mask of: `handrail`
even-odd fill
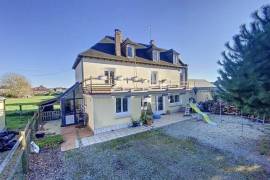
[[[96,94],[101,93],[99,94],[115,92],[128,91],[135,91],[139,89],[142,91],[163,90],[185,89],[187,89],[187,82],[172,81],[171,80],[169,84],[164,83],[152,84],[149,83],[143,86],[135,86],[134,84],[128,85],[121,85],[116,83],[115,85],[103,83],[93,83],[92,79],[89,84],[85,84],[83,88],[83,91],[91,94]],[[172,82],[176,82],[177,83],[172,83]]]

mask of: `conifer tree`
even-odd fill
[[[225,43],[226,50],[222,54],[222,59],[217,63],[222,67],[219,71],[220,75],[216,83],[219,95],[222,99],[235,105],[245,113],[254,114],[262,117],[265,115],[270,117],[270,5],[261,8],[261,11],[257,11],[252,14],[253,20],[248,28],[246,25],[241,25],[239,34],[238,34],[233,37],[232,43]]]

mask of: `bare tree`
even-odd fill
[[[14,73],[9,73],[2,76],[0,82],[0,86],[1,86],[5,88],[4,95],[8,97],[24,97],[28,96],[32,94],[31,84],[30,83],[25,76]]]

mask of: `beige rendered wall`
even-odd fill
[[[93,97],[92,95],[93,105],[93,112],[94,128],[96,129],[101,128],[105,128],[107,127],[121,125],[131,123],[131,119],[137,120],[140,118],[141,106],[141,101],[140,97],[130,97],[129,102],[129,112],[130,114],[128,116],[122,117],[117,116],[115,112],[115,97],[108,95],[94,95]]]
[[[76,82],[82,82],[83,78],[82,76],[83,72],[82,65],[82,61],[80,61],[80,62],[77,66],[75,70],[75,78]]]
[[[204,102],[208,100],[213,100],[212,94],[211,94],[210,90],[198,90],[197,94],[196,95],[196,101],[199,102]]]
[[[135,76],[136,76],[140,79],[148,79],[144,83],[138,82],[120,80],[122,81],[116,81],[116,87],[135,88],[133,87],[144,88],[151,86],[150,82],[151,72],[153,71],[157,71],[158,73],[158,80],[168,79],[166,80],[169,80],[162,85],[179,85],[180,83],[180,78],[179,69],[172,68],[156,67],[154,66],[137,64],[137,67],[134,66],[134,64],[119,62],[96,59],[84,58],[83,61],[83,73],[84,73],[83,77],[86,78],[93,77],[104,76],[104,71],[107,69],[114,69],[115,75],[115,77],[120,76],[124,78],[131,78]],[[95,83],[104,83],[104,80],[96,80],[92,82]],[[78,71],[80,70],[79,68]]]
[[[0,100],[0,130],[4,129],[5,127],[5,110],[4,112],[5,108],[4,105],[4,101]]]
[[[93,100],[92,96],[88,95],[85,95],[84,93],[83,97],[85,102],[86,107],[85,108],[85,112],[87,113],[88,117],[88,125],[93,131],[95,127],[94,124],[93,108]]]

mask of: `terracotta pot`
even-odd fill
[[[146,124],[148,125],[152,125],[153,121],[154,120],[146,120]]]

